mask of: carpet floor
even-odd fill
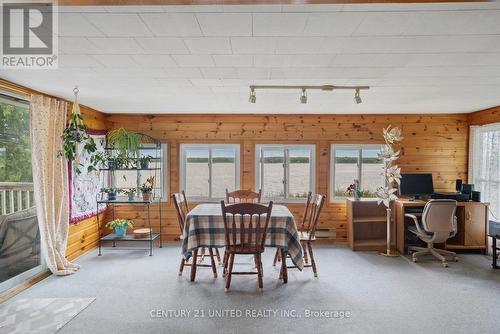
[[[224,292],[224,280],[219,266],[219,278],[213,278],[210,268],[199,268],[196,283],[189,282],[189,267],[181,278],[177,275],[180,256],[180,245],[168,244],[161,249],[156,248],[152,258],[143,250],[115,250],[105,249],[102,258],[94,250],[78,260],[83,268],[74,275],[63,277],[51,276],[6,302],[11,303],[20,298],[96,298],[94,302],[61,329],[58,333],[225,333],[407,333],[498,333],[500,326],[500,270],[492,270],[490,257],[477,254],[459,254],[459,263],[450,262],[449,268],[441,267],[440,262],[429,259],[415,264],[405,257],[387,258],[372,252],[354,252],[343,246],[317,245],[315,253],[319,269],[319,278],[314,278],[311,269],[289,271],[289,283],[284,285],[278,280],[279,268],[271,266],[275,249],[267,249],[264,255],[264,292],[258,292],[256,276],[234,276],[230,292]],[[235,270],[252,269],[253,259],[242,256],[235,261]]]

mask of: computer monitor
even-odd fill
[[[400,186],[400,195],[408,195],[416,197],[423,195],[430,195],[434,194],[432,174],[402,174]]]

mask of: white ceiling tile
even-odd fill
[[[214,55],[213,58],[217,67],[246,67],[253,66],[253,57],[249,55]]]
[[[82,68],[91,67],[102,67],[102,64],[98,62],[94,59],[90,57],[83,55],[59,55],[59,60],[58,58],[59,66],[62,69],[70,67],[78,67]]]
[[[271,70],[271,79],[325,79],[338,78],[342,76],[345,70],[346,69],[338,67],[336,68],[275,68]]]
[[[296,4],[286,4],[282,5],[282,12],[332,12],[341,11],[344,6],[343,4],[318,4],[312,5],[304,4],[306,5]]]
[[[141,54],[145,52],[138,43],[132,38],[104,38],[96,37],[94,38],[88,38],[89,42],[96,46],[98,50],[97,53],[102,54]]]
[[[307,14],[301,13],[255,13],[253,16],[253,36],[292,36],[301,35],[307,22]]]
[[[104,34],[100,31],[92,24],[80,13],[59,13],[58,17],[59,27],[58,32],[59,36],[77,37],[96,36],[104,36]]]
[[[173,58],[177,64],[181,67],[210,67],[214,66],[213,58],[209,55],[172,55]]]
[[[334,64],[336,66],[342,66],[349,67],[353,66],[357,67],[361,66],[370,67],[380,67],[378,66],[387,67],[404,66],[410,62],[413,55],[401,54],[340,54],[335,57]]]
[[[368,12],[362,21],[354,32],[354,35],[368,35],[372,36],[383,35],[396,35],[394,36],[402,35],[410,24],[410,22],[423,13],[401,12]]]
[[[305,29],[300,35],[313,36],[350,36],[362,21],[365,14],[364,13],[350,12],[335,12],[331,13],[312,13],[307,16],[307,23]]]
[[[202,34],[195,15],[190,13],[145,13],[140,15],[143,20],[155,36],[177,36],[181,37],[188,36],[201,36]]]
[[[118,5],[115,5],[111,6],[104,6],[104,8],[107,12],[114,13],[145,13],[152,12],[156,13],[160,12],[164,12],[164,8],[162,6],[154,5],[139,6],[135,5],[131,6],[132,5],[123,5],[125,6]]]
[[[151,36],[152,34],[137,14],[117,14],[92,13],[88,14],[85,14],[85,17],[101,31],[107,36],[114,37],[126,37],[147,36]]]
[[[95,55],[91,57],[97,60],[97,61],[106,67],[111,68],[123,68],[138,67],[138,64],[130,57],[132,56],[124,55]]]
[[[254,55],[254,67],[293,67],[295,66],[300,67],[327,67],[331,66],[335,57],[334,55]]]
[[[231,37],[231,42],[233,53],[238,54],[274,54],[276,47],[276,38],[272,37]]]
[[[325,42],[325,38],[321,37],[276,37],[276,54],[314,54],[319,53],[323,46]]]
[[[136,63],[140,65],[142,67],[177,67],[177,65],[171,57],[170,55],[134,55],[132,57]]]
[[[248,12],[280,12],[282,8],[282,5],[276,4],[270,4],[268,5],[264,4],[260,4],[258,5],[223,5],[222,7],[223,11],[227,13]]]
[[[224,5],[211,4],[209,5],[169,5],[161,6],[165,12],[179,13],[188,12],[223,12],[223,9]],[[222,0],[219,2],[223,2]]]
[[[184,42],[192,54],[228,54],[232,53],[231,46],[229,38],[207,37],[203,38],[188,38],[184,39]]]
[[[482,66],[500,66],[500,53],[477,53],[473,54],[469,53],[457,53],[449,54],[418,54],[412,55],[411,61],[408,64],[408,66],[475,66],[473,65]]]
[[[87,39],[83,37],[59,37],[59,50],[66,54],[94,54],[99,52],[99,49]]]
[[[215,67],[210,68],[202,68],[200,69],[205,79],[239,79],[238,74],[235,68],[233,67]]]
[[[252,36],[252,14],[242,13],[199,13],[195,15],[205,36]]]
[[[161,77],[170,78],[178,78],[195,79],[199,79],[204,77],[199,69],[200,68],[194,67],[181,67],[183,68],[175,67],[169,67],[164,69],[164,73]]]
[[[156,54],[188,54],[189,52],[182,38],[166,37],[138,37],[134,39],[141,46],[145,53]]]
[[[265,80],[270,79],[271,74],[271,70],[266,68],[258,68],[249,67],[245,68],[236,68],[238,74],[238,78],[243,79],[254,79]]]

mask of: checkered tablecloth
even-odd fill
[[[221,208],[220,204],[200,204],[188,213],[183,234],[182,253],[186,260],[191,257],[191,252],[196,249],[202,247],[225,247],[224,225]],[[287,207],[280,205],[273,205],[271,217],[268,227],[265,245],[269,247],[282,247],[290,256],[292,261],[301,271],[303,267],[303,254],[294,217]]]

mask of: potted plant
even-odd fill
[[[142,193],[143,200],[145,201],[149,201],[150,199],[151,192],[152,192],[155,180],[155,178],[153,175],[146,180],[146,182],[141,185],[140,189]]]
[[[128,199],[129,201],[133,201],[135,196],[136,190],[135,188],[128,188],[130,189],[125,189],[121,190],[122,193],[128,196]]]
[[[118,156],[121,156],[122,158],[134,156],[135,157],[140,146],[141,140],[141,136],[139,133],[132,131],[128,131],[122,128],[112,130],[107,133],[107,139],[112,148],[118,151]]]
[[[149,156],[144,156],[139,158],[138,160],[140,169],[148,169],[149,167],[149,163],[151,162],[152,158],[152,156],[148,155]]]
[[[106,226],[107,228],[114,229],[114,233],[117,237],[124,238],[126,235],[127,228],[132,228],[133,224],[131,220],[125,219],[116,219],[107,223]]]
[[[346,193],[350,196],[354,196],[355,199],[358,200],[362,197],[363,193],[360,188],[359,181],[360,180],[355,179],[353,183],[346,189]]]
[[[101,188],[101,193],[106,193],[107,195],[107,199],[111,201],[112,200],[116,200],[117,189],[112,187],[108,188]]]

